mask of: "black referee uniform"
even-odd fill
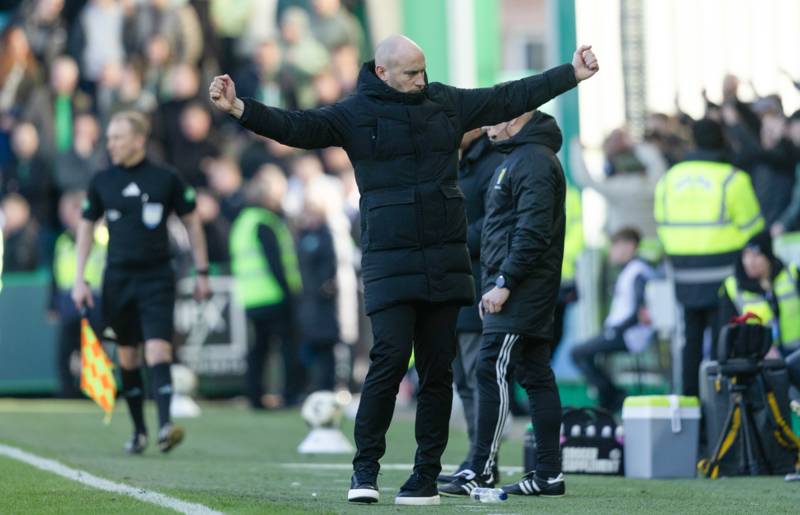
[[[89,186],[82,216],[93,223],[105,215],[109,232],[109,240],[102,292],[102,311],[105,324],[114,330],[119,346],[134,346],[151,339],[172,341],[175,295],[175,277],[171,266],[167,225],[167,217],[172,213],[182,216],[192,212],[195,206],[195,191],[184,185],[174,171],[155,164],[146,159],[131,167],[114,166],[95,175]],[[146,434],[142,415],[143,385],[140,369],[131,370],[122,369],[122,393],[128,401],[137,434]],[[162,428],[169,423],[169,405],[172,393],[170,363],[159,363],[151,367],[151,382]]]

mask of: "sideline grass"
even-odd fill
[[[302,456],[295,449],[307,431],[297,412],[254,414],[240,408],[204,403],[202,418],[182,422],[188,429],[187,442],[170,455],[161,455],[152,444],[144,456],[128,457],[121,449],[130,432],[124,406],[119,406],[110,426],[102,426],[100,412],[84,402],[30,401],[0,401],[0,441],[111,480],[153,490],[228,513],[315,514],[382,513],[520,513],[796,513],[800,504],[800,483],[785,483],[780,477],[708,480],[652,481],[576,476],[567,477],[568,495],[561,499],[514,498],[503,504],[482,505],[466,499],[443,498],[441,506],[434,508],[395,507],[392,498],[410,471],[386,471],[380,475],[381,503],[367,508],[349,505],[344,501],[350,473],[338,470],[285,468],[281,463],[348,463],[351,456]],[[4,459],[0,464],[0,513],[129,513],[156,512],[156,507],[91,489]],[[388,436],[386,463],[411,463],[413,456],[413,423],[404,416],[395,420]],[[454,428],[444,462],[458,463],[467,447],[464,432]],[[521,464],[520,441],[505,442],[501,462],[504,466]],[[351,436],[353,423],[346,421],[344,433]],[[153,426],[156,414],[148,410],[148,419]],[[39,495],[39,491],[56,492],[60,495]]]

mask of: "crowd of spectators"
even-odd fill
[[[132,108],[150,115],[153,127],[149,155],[176,168],[185,181],[197,188],[213,262],[223,268],[228,262],[227,229],[242,205],[247,180],[275,166],[289,178],[295,199],[318,171],[328,179],[332,195],[342,197],[341,208],[351,219],[355,208],[345,197],[353,182],[351,166],[342,152],[305,153],[251,135],[209,108],[205,86],[215,73],[229,73],[235,80],[240,93],[283,108],[308,108],[333,102],[353,90],[363,55],[364,32],[359,21],[340,0],[249,1],[213,0],[25,0],[2,21],[0,36],[0,190],[7,244],[6,274],[50,267],[55,237],[63,230],[57,216],[58,199],[66,192],[85,189],[92,175],[108,164],[104,143],[104,129],[114,112]],[[295,205],[288,214],[297,221],[304,213]]]
[[[360,3],[346,0],[24,0],[13,10],[0,11],[0,222],[5,245],[3,274],[52,270],[55,240],[66,229],[58,213],[59,198],[86,187],[93,175],[108,165],[104,131],[113,113],[133,108],[150,116],[152,129],[147,156],[175,168],[183,179],[197,190],[197,209],[203,221],[213,273],[225,274],[230,268],[229,235],[233,221],[244,206],[249,183],[277,173],[286,178],[287,186],[283,212],[299,243],[311,231],[319,232],[320,218],[326,219],[332,240],[328,266],[337,271],[338,288],[325,284],[328,293],[338,295],[342,339],[352,343],[358,335],[357,282],[358,195],[351,164],[341,148],[308,153],[257,137],[209,106],[206,88],[212,76],[227,72],[236,82],[239,94],[287,109],[308,108],[331,103],[352,92],[367,48],[364,26],[354,13]],[[180,224],[169,224],[178,275],[189,272],[188,241]]]

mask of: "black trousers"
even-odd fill
[[[283,363],[283,384],[282,393],[285,405],[291,405],[296,403],[302,389],[304,375],[300,365],[292,315],[291,310],[287,306],[250,309],[246,314],[254,326],[255,334],[254,342],[249,346],[246,358],[247,366],[245,377],[247,396],[252,407],[259,408],[263,407],[261,399],[264,393],[264,370],[271,343],[276,338],[279,342],[281,355]]]
[[[596,356],[610,354],[627,350],[621,331],[609,330],[573,348],[571,355],[574,362],[581,371],[589,384],[597,388],[598,392],[598,399],[600,406],[612,412],[618,410],[622,392],[613,382],[606,372],[596,364]]]
[[[682,389],[683,395],[694,396],[699,396],[699,370],[703,355],[703,339],[706,328],[711,328],[711,353],[712,359],[716,359],[717,338],[719,331],[718,311],[716,306],[709,308],[692,308],[684,307],[685,345],[682,352]]]
[[[384,454],[386,445],[385,436],[392,418],[399,385],[407,371],[413,343],[415,363],[419,378],[415,432],[417,444],[414,471],[426,479],[434,480],[441,470],[441,456],[447,443],[453,391],[452,386],[453,375],[451,365],[456,352],[456,323],[459,307],[451,304],[435,303],[413,303],[394,306],[372,314],[371,319],[374,341],[370,354],[371,363],[364,383],[355,423],[354,436],[357,449],[353,462],[355,473],[374,477],[379,471],[379,460]]]
[[[509,405],[508,381],[513,367],[514,375],[527,392],[537,445],[537,473],[544,477],[555,477],[561,470],[559,446],[561,418],[561,406],[559,394],[550,364],[551,352],[551,341],[510,334],[490,334],[484,336],[478,358],[478,381],[479,397],[478,426],[474,457],[470,468],[479,475],[490,476],[496,458],[507,417]]]

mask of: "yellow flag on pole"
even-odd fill
[[[113,366],[88,322],[86,318],[81,319],[81,389],[86,395],[97,403],[106,413],[105,422],[109,424],[115,403],[117,389],[116,382],[112,370]]]

